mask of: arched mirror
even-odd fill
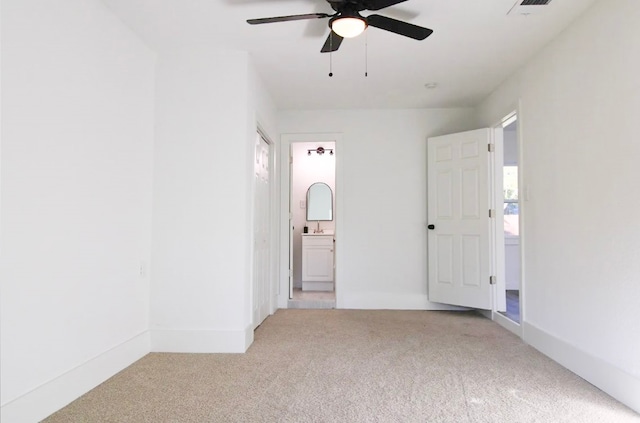
[[[318,182],[310,186],[307,192],[307,210],[306,221],[333,221],[333,197],[331,188],[326,183]]]

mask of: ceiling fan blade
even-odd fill
[[[433,30],[390,18],[379,15],[371,15],[366,18],[368,25],[418,40],[423,40],[432,34]]]
[[[324,44],[321,50],[321,53],[333,52],[338,50],[343,40],[341,36],[332,31],[331,31]]]
[[[368,0],[366,1],[365,2],[366,10],[370,10],[375,11],[380,10],[387,7],[393,6],[393,5],[407,1],[408,0]]]
[[[291,15],[287,16],[273,17],[268,18],[250,19],[246,22],[252,25],[270,23],[299,20],[318,19],[331,17],[331,15],[324,13],[313,13],[311,14]]]

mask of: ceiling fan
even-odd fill
[[[288,21],[330,18],[329,23],[331,31],[321,50],[322,53],[332,52],[338,50],[344,38],[350,38],[358,36],[369,26],[374,27],[418,40],[423,40],[433,33],[433,30],[376,14],[364,17],[359,14],[363,11],[377,11],[408,0],[326,0],[336,13],[332,14],[316,13],[246,20],[251,25]]]

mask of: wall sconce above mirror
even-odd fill
[[[307,200],[306,221],[333,221],[333,197],[331,188],[325,183],[321,182],[317,182],[310,186],[307,192]]]
[[[326,149],[322,147],[319,147],[315,149],[309,149],[308,151],[307,149],[309,157],[312,153],[313,152],[317,152],[315,153],[321,156],[323,154],[328,151],[330,155],[333,155],[334,154],[333,149]]]

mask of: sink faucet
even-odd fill
[[[325,232],[321,229],[320,228],[319,221],[317,221],[317,227],[314,231],[314,233],[323,233]]]

